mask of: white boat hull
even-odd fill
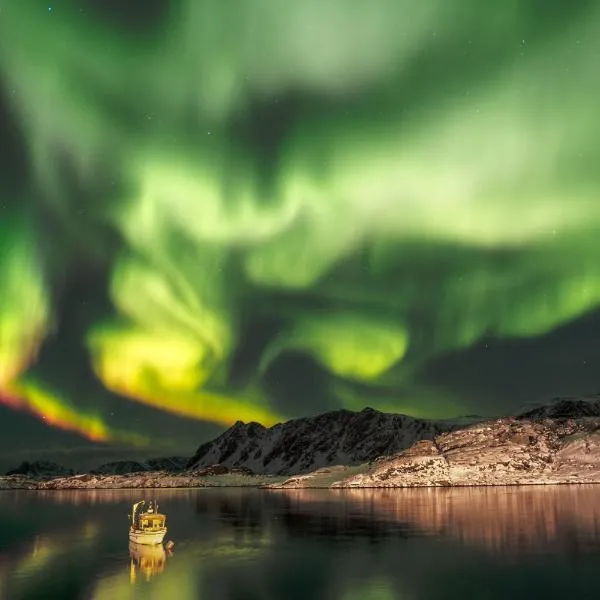
[[[166,528],[160,530],[149,532],[135,531],[129,530],[129,540],[134,543],[138,544],[147,545],[157,545],[162,543],[167,532]]]

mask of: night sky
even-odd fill
[[[366,406],[424,417],[503,414],[552,397],[600,392],[600,118],[600,4],[591,0],[422,0],[236,0],[0,0],[0,464],[42,456],[66,463],[125,455],[187,453],[238,419],[266,424],[340,408],[359,410]]]

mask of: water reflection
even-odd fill
[[[145,490],[120,489],[76,490],[43,490],[32,492],[23,492],[26,494],[31,494],[43,499],[46,502],[54,504],[82,506],[86,506],[100,504],[113,504],[127,501],[131,498],[137,498],[144,495]],[[186,488],[178,488],[174,489],[156,489],[152,490],[152,496],[160,497],[163,502],[167,502],[172,499],[182,500],[195,498],[198,490]]]
[[[338,527],[352,527],[352,523],[364,519],[371,531],[379,530],[382,523],[392,524],[413,535],[423,534],[457,539],[461,542],[483,546],[489,551],[515,554],[539,552],[587,551],[590,544],[597,547],[600,539],[600,488],[593,486],[529,486],[520,488],[460,488],[396,490],[349,490],[325,496],[315,491],[305,490],[285,491],[288,501],[290,514],[314,514],[321,520],[328,515],[338,522]],[[341,502],[345,507],[344,515],[340,515],[339,506]]]
[[[268,491],[283,497],[281,503],[285,505],[284,520],[290,531],[302,534],[317,528],[332,533],[346,532],[372,537],[392,535],[411,536],[427,535],[457,539],[464,543],[475,544],[494,552],[514,553],[545,552],[550,548],[555,552],[586,550],[590,544],[597,546],[600,539],[600,486],[528,486],[499,488],[439,488],[392,490],[343,490],[326,493],[309,489]]]
[[[371,493],[369,500],[379,514],[385,516],[393,514],[395,518],[408,516],[415,525],[435,536],[450,536],[463,542],[483,546],[489,551],[513,554],[547,552],[561,553],[588,552],[590,544],[598,548],[600,536],[600,490],[593,486],[536,487],[495,489],[491,488],[444,490],[440,495],[434,495],[431,490],[425,490],[422,501],[416,501],[415,490],[408,494],[403,504],[389,493],[376,500]],[[413,510],[407,511],[406,504],[413,504]]]
[[[171,556],[162,545],[151,547],[129,543],[127,537],[129,505],[140,496],[140,490],[76,491],[0,496],[0,598],[14,600],[37,597],[109,599],[158,597],[197,598],[316,598],[350,600],[356,598],[425,598],[480,597],[483,581],[492,578],[501,592],[488,594],[488,598],[528,598],[568,591],[572,597],[586,597],[588,590],[600,594],[600,584],[589,581],[600,557],[600,486],[386,490],[158,490],[153,493],[170,518],[169,536],[175,541],[176,552]],[[509,562],[520,576],[530,575],[538,587],[534,589],[521,582],[517,593],[509,586],[512,577],[503,576]]]
[[[150,579],[164,571],[167,558],[167,552],[162,544],[152,546],[129,542],[130,566],[130,581],[133,585],[137,582],[138,574],[144,575],[146,581],[150,581]]]

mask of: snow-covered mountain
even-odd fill
[[[267,428],[255,422],[246,424],[239,421],[217,438],[200,446],[187,465],[189,470],[197,470],[217,463],[231,467],[246,467],[259,474],[299,474],[330,465],[352,465],[367,462],[381,456],[393,455],[420,440],[431,439],[437,434],[465,426],[462,422],[421,420],[403,415],[382,413],[371,408],[367,408],[358,413],[345,410],[326,413],[318,416],[296,419]]]
[[[600,417],[600,394],[580,397],[557,398],[549,403],[524,411],[519,414],[519,419],[528,419],[532,420],[547,419],[575,419],[589,417]]]

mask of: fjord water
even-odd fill
[[[600,597],[600,486],[550,486],[546,487],[328,491],[324,490],[290,490],[216,489],[147,491],[119,490],[34,492],[30,491],[0,491],[0,596],[1,600],[66,599],[116,600],[134,598],[191,599],[338,599],[342,600],[399,599],[596,598]],[[129,505],[143,496],[155,498],[168,517],[168,539],[176,543],[171,555],[161,547],[151,549],[129,548],[127,537]]]

